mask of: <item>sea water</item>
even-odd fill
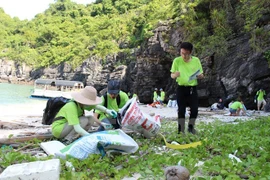
[[[0,106],[6,105],[19,104],[31,104],[38,103],[44,101],[47,99],[33,98],[30,97],[32,92],[33,92],[33,86],[31,85],[24,85],[14,84],[4,83],[0,83]]]

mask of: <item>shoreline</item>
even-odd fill
[[[30,117],[35,117],[37,121],[41,121],[44,109],[45,109],[47,101],[45,100],[43,101],[37,101],[33,103],[4,104],[0,105],[0,120],[22,120],[26,119]],[[199,113],[196,121],[198,122],[202,121],[203,122],[212,122],[218,119],[225,122],[230,122],[236,119],[253,119],[257,117],[264,116],[270,116],[270,113],[265,112],[261,111],[249,110],[248,111],[252,116],[228,116],[228,110],[210,111],[210,108],[199,107]],[[165,107],[158,108],[150,107],[145,104],[139,104],[140,109],[143,113],[151,115],[151,116],[156,115],[160,115],[161,122],[163,119],[167,120],[177,120],[177,108]],[[93,113],[88,111],[85,113],[90,115]],[[185,118],[188,119],[188,117]]]

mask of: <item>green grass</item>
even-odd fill
[[[99,155],[91,155],[86,159],[81,161],[73,158],[68,158],[75,168],[75,173],[65,166],[65,160],[61,160],[61,179],[120,179],[131,176],[135,173],[139,173],[142,179],[164,179],[164,167],[176,165],[179,163],[189,169],[193,179],[241,179],[245,178],[254,179],[270,179],[270,118],[267,117],[254,120],[246,121],[237,120],[237,124],[230,124],[217,121],[210,123],[197,123],[198,135],[189,134],[183,135],[177,135],[177,121],[163,121],[160,132],[165,135],[168,142],[175,141],[181,144],[186,144],[191,142],[202,141],[202,145],[196,148],[192,148],[181,150],[176,150],[165,148],[162,138],[158,136],[152,139],[146,139],[137,134],[132,134],[133,139],[138,143],[140,148],[136,153],[128,155],[121,155],[107,156],[101,159]],[[12,164],[37,160],[35,157],[17,152],[9,148],[2,148],[0,151],[0,167],[3,169]],[[236,151],[235,155],[243,161],[239,163],[229,158],[229,154],[234,154]],[[195,166],[199,162],[203,162],[202,166]],[[50,159],[50,157],[44,159]]]

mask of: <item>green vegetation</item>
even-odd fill
[[[268,51],[264,52],[264,56],[267,60],[270,68],[270,50],[266,50]]]
[[[184,35],[184,40],[194,42],[196,49],[196,54],[202,56],[214,54],[224,55],[227,51],[227,40],[233,37],[234,33],[248,32],[251,36],[250,43],[254,50],[259,51],[266,46],[266,39],[269,39],[270,34],[262,27],[264,14],[269,13],[270,2],[266,0],[242,0],[236,2],[232,5],[230,0],[195,0],[191,2],[190,0],[98,0],[94,3],[86,6],[74,3],[69,0],[57,0],[43,13],[38,14],[35,18],[30,21],[25,20],[21,21],[17,18],[10,18],[0,7],[0,58],[6,58],[14,60],[20,63],[24,62],[35,67],[45,67],[63,62],[69,62],[74,68],[90,56],[96,56],[106,60],[106,56],[112,54],[119,52],[128,52],[130,49],[139,47],[143,42],[153,35],[153,30],[158,26],[160,22],[170,22],[172,26],[180,26]],[[169,42],[170,34],[164,34],[165,42]]]
[[[61,179],[120,179],[126,176],[131,176],[135,173],[140,173],[143,179],[164,179],[164,168],[170,166],[176,165],[181,161],[181,165],[187,167],[194,179],[207,180],[214,179],[218,180],[225,179],[266,179],[270,179],[270,141],[269,136],[270,118],[267,117],[248,121],[237,120],[233,123],[229,124],[218,121],[209,124],[199,123],[197,127],[199,134],[197,135],[186,134],[185,136],[177,134],[176,121],[163,121],[161,130],[160,132],[166,136],[168,142],[175,141],[184,144],[201,140],[204,141],[202,145],[195,148],[180,150],[176,150],[164,148],[164,142],[160,136],[150,140],[134,134],[130,136],[139,144],[139,149],[136,153],[129,155],[114,155],[106,156],[102,159],[97,155],[91,155],[86,159],[81,161],[76,159],[68,158],[75,168],[73,173],[65,164],[65,160],[61,160]],[[27,154],[23,154],[7,147],[2,147],[0,151],[0,169],[5,168],[11,164],[37,160],[38,159]],[[229,159],[229,154],[233,154],[243,162],[238,162],[234,159]],[[203,162],[202,166],[195,166],[199,162]],[[34,141],[35,145],[38,146],[38,142]],[[50,159],[50,157],[42,159]]]

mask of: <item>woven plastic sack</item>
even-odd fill
[[[87,158],[90,154],[100,154],[104,155],[103,153],[109,150],[110,150],[127,153],[135,153],[138,149],[139,148],[137,143],[129,136],[120,129],[116,129],[118,130],[112,130],[102,131],[90,134],[91,135],[84,136],[77,140],[73,143],[67,146],[61,150],[59,151],[63,154],[59,156],[66,156],[68,155],[78,159],[83,159]]]
[[[150,138],[157,135],[161,127],[160,119],[160,115],[152,116],[141,111],[137,102],[136,103],[136,98],[131,98],[120,111],[121,121],[120,123],[122,127],[138,132],[142,134],[147,138]]]

